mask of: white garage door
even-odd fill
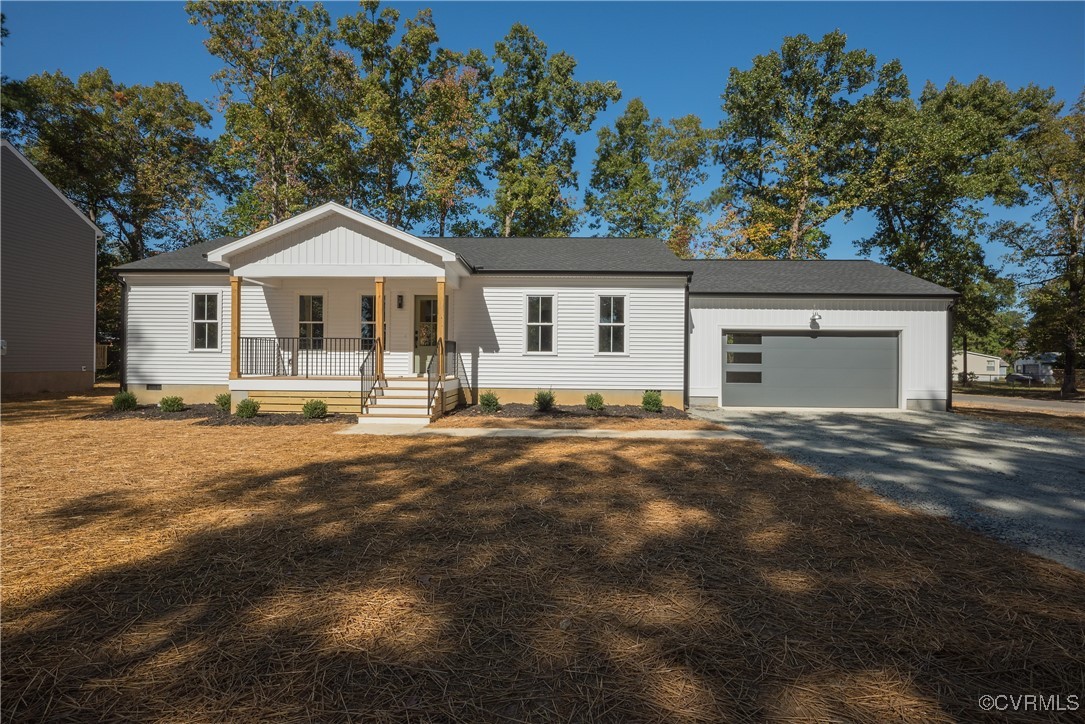
[[[898,336],[896,332],[783,332],[766,330],[758,332],[723,332],[722,402],[724,406],[894,408],[898,406],[899,371]]]

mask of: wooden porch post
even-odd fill
[[[438,339],[441,340],[441,344],[438,348],[438,379],[443,380],[445,376],[445,359],[444,348],[446,332],[446,315],[445,286],[446,282],[444,278],[438,278],[436,282],[437,286],[437,321]]]
[[[384,277],[375,277],[375,295],[374,300],[375,310],[375,333],[376,345],[375,350],[379,351],[375,361],[375,369],[378,379],[383,377],[384,323]]]
[[[241,290],[242,278],[238,276],[230,276],[231,296],[230,369],[229,380],[240,379],[240,338],[241,316]]]

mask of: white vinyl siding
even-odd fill
[[[899,331],[900,359],[900,404],[903,408],[909,400],[945,400],[947,396],[947,348],[948,300],[933,299],[750,298],[714,296],[691,296],[690,377],[690,398],[720,398],[723,360],[722,332],[727,331],[809,330],[814,309],[820,314],[819,327],[825,331]]]
[[[455,340],[471,384],[481,390],[489,388],[544,389],[642,390],[654,389],[680,392],[683,388],[685,332],[685,277],[584,277],[479,275],[464,280],[451,299],[455,321],[451,338]],[[527,313],[526,296],[555,296],[555,354],[523,354]],[[625,355],[598,355],[599,296],[624,296],[626,301],[626,326]]]
[[[126,276],[129,287],[126,323],[126,375],[128,384],[225,384],[229,374],[230,297],[228,275],[154,275],[148,274],[138,277]],[[195,294],[216,295],[219,299],[219,351],[193,349],[192,326]]]

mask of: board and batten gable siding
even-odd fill
[[[684,366],[686,277],[637,276],[573,276],[478,275],[464,279],[452,298],[456,321],[450,338],[455,340],[471,387],[482,392],[489,388],[525,389],[632,390],[654,389],[681,393],[684,382]],[[556,326],[554,355],[525,353],[526,299],[529,295],[554,295]],[[598,354],[598,298],[602,295],[617,295],[626,297],[626,353],[622,355]],[[562,400],[558,403],[577,404],[581,401]]]
[[[762,298],[694,295],[690,297],[691,334],[690,339],[690,398],[720,399],[722,383],[722,332],[726,330],[809,330],[812,313],[816,310],[821,316],[819,324],[822,331],[900,330],[900,407],[908,407],[908,401],[947,400],[947,388],[949,299],[795,298],[766,297]]]
[[[409,248],[406,243],[390,236],[375,238],[373,232],[339,216],[330,216],[290,230],[250,249],[240,252],[230,261],[235,273],[240,276],[313,276],[317,277],[444,276],[439,258],[427,259],[429,253]]]
[[[96,270],[97,248],[95,230],[9,148],[4,145],[0,151],[2,182],[0,186],[0,237],[2,241],[2,259],[0,277],[0,334],[8,346],[2,361],[3,373],[88,373],[89,386],[93,384],[96,334]]]
[[[129,274],[125,276],[128,286],[125,332],[126,336],[126,384],[131,385],[159,384],[180,385],[226,385],[229,376],[230,364],[229,348],[231,309],[229,276],[225,274]],[[197,293],[216,293],[220,295],[219,350],[192,350],[192,296]]]

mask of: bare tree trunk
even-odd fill
[[[511,226],[513,218],[514,213],[510,211],[505,214],[503,236],[507,238],[511,236]]]
[[[789,236],[789,242],[788,259],[796,259],[801,242],[802,222],[808,201],[808,193],[809,183],[808,179],[804,177],[803,186],[803,193],[799,200],[798,206],[793,216]]]

